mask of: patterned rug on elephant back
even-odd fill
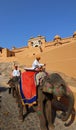
[[[35,78],[35,73],[37,72],[31,71],[26,71],[22,73],[21,76],[20,89],[20,93],[22,97],[24,104],[28,104],[29,106],[33,106],[31,105],[36,104],[37,97],[36,92]]]

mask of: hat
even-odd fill
[[[36,59],[40,59],[42,58],[38,55],[37,54]]]
[[[15,68],[18,68],[18,65],[14,65]]]

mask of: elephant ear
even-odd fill
[[[42,90],[43,92],[51,94],[52,92],[53,94],[53,87],[49,82],[45,82],[45,83]]]

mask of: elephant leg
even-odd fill
[[[23,106],[21,102],[21,101],[18,102],[19,110],[19,118],[22,122],[24,120],[23,117]]]
[[[14,87],[14,96],[16,99],[16,89]]]
[[[21,99],[19,92],[19,91],[16,90],[16,100],[18,104],[19,114],[19,118],[22,122],[24,120],[23,115],[23,107]]]
[[[12,89],[12,93],[13,97],[16,97],[16,91],[14,86]]]
[[[9,94],[11,94],[11,86],[9,89]]]
[[[12,85],[11,90],[12,95],[14,98],[14,87]]]
[[[18,103],[18,101],[20,105],[21,96],[20,98],[19,86],[17,86],[19,85],[15,86],[15,92],[16,96],[15,94],[16,99],[16,103]],[[19,105],[18,104],[18,106],[19,106]]]
[[[56,116],[56,110],[55,112],[52,108],[51,100],[47,100],[45,104],[45,116],[47,120],[47,123],[49,130],[54,129],[55,125],[54,127],[54,120]]]
[[[38,89],[38,104],[37,113],[39,117],[40,121],[40,124],[41,130],[47,130],[46,121],[44,113],[44,102],[45,96],[40,89],[39,87]]]

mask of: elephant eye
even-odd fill
[[[62,84],[59,86],[63,89],[65,89],[65,86]]]
[[[66,86],[62,84],[61,83],[60,89],[64,91],[65,93],[66,91]]]

